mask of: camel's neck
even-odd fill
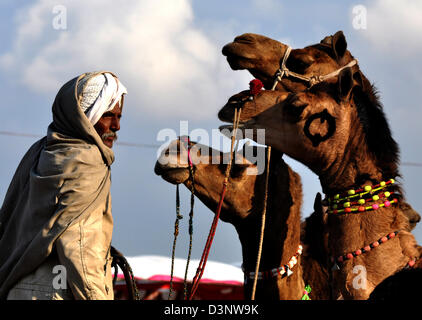
[[[384,207],[385,199],[384,191],[400,193],[400,188],[396,186],[391,186],[385,190],[380,190],[355,199],[345,200],[338,204],[338,212],[333,212],[336,207],[330,206],[328,213],[328,226],[329,238],[328,245],[332,258],[336,259],[342,256],[339,270],[333,272],[334,286],[342,293],[344,298],[366,299],[375,286],[387,277],[404,267],[414,253],[412,247],[413,240],[405,241],[401,234],[393,239],[379,245],[375,242],[397,230],[406,230],[407,222],[396,203]],[[351,132],[355,133],[349,140],[342,155],[324,172],[320,176],[321,185],[327,198],[335,199],[336,194],[342,194],[341,198],[348,195],[348,190],[359,190],[367,186],[375,186],[396,176],[386,176],[385,171],[378,165],[374,156],[369,152],[365,142],[365,137],[358,120],[351,124]],[[365,280],[365,288],[355,284],[360,278],[353,275],[356,266],[360,266],[361,270],[368,271]],[[368,202],[362,205],[357,201],[364,197]],[[368,250],[361,249],[374,244],[376,245]],[[344,209],[349,207],[355,211],[349,212]],[[380,199],[374,200],[373,196],[379,196]],[[375,205],[375,210],[370,209],[371,205]],[[377,272],[371,272],[367,270],[377,270]],[[364,208],[369,208],[367,212]]]
[[[300,218],[301,194],[299,177],[288,168],[283,161],[283,165],[271,164],[265,228],[260,266],[259,271],[268,271],[283,266],[288,263],[297,252],[300,241]],[[254,212],[236,226],[242,246],[243,258],[243,267],[246,271],[255,272],[260,237],[263,202],[263,188],[259,188],[255,194]],[[304,288],[300,263],[298,262],[292,269],[294,276],[290,279],[278,276],[270,279],[258,281],[257,296],[259,291],[262,297],[271,297],[291,299],[297,299]],[[245,286],[247,292],[253,280],[248,280]],[[261,179],[266,178],[262,175]]]

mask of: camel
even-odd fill
[[[322,211],[317,209],[306,222],[301,225],[300,215],[302,194],[300,177],[283,161],[280,153],[275,151],[271,155],[266,225],[263,246],[260,271],[267,271],[284,268],[279,274],[265,275],[264,279],[258,281],[256,291],[256,300],[293,300],[302,298],[305,285],[309,284],[312,290],[310,294],[311,299],[329,299],[328,272],[323,268],[325,256],[321,254],[324,240],[319,234],[310,234],[322,225]],[[236,160],[233,164],[229,181],[220,216],[221,220],[230,223],[235,227],[241,242],[243,265],[245,271],[245,298],[251,298],[253,277],[249,272],[254,271],[257,257],[264,194],[265,174],[257,175],[257,165],[248,160],[243,154],[247,154],[245,148],[254,148],[244,146],[243,151],[236,154]],[[228,159],[229,155],[200,144],[190,142],[191,152],[200,161],[194,161],[194,193],[214,214],[220,198],[226,165],[222,164],[224,159]],[[155,173],[171,184],[183,184],[191,191],[191,181],[187,162],[180,159],[187,159],[186,145],[175,139],[163,153],[155,165]],[[297,254],[302,234],[301,227],[309,231],[306,237],[302,237],[303,254]],[[163,157],[168,157],[167,164],[163,164]],[[290,263],[289,271],[284,267]],[[315,207],[319,208],[317,199]],[[291,270],[294,273],[288,276]]]
[[[262,81],[266,89],[270,89],[274,82],[275,75],[280,67],[280,63],[286,53],[287,45],[262,35],[250,33],[246,33],[235,38],[233,42],[228,43],[223,47],[222,52],[233,70],[247,70],[256,78]],[[354,57],[347,49],[347,41],[342,31],[338,31],[333,35],[327,36],[318,43],[298,49],[293,49],[287,59],[286,66],[290,70],[308,77],[325,75],[335,71],[353,61]],[[282,95],[274,95],[280,100],[286,98],[288,93],[305,91],[309,86],[308,82],[286,75],[278,82],[275,90],[286,93]],[[234,109],[229,106],[236,107],[243,98],[250,95],[245,91],[231,97],[225,107],[221,109],[218,116],[221,120],[230,122],[233,118]],[[422,218],[404,199],[400,204],[401,208],[409,220],[409,230],[413,229]],[[352,69],[355,80],[361,84],[366,90],[371,90],[372,86],[356,64]],[[251,118],[248,109],[243,109],[241,116],[242,121]],[[229,125],[222,128],[229,128]],[[253,115],[256,110],[252,110]]]
[[[259,34],[247,33],[234,38],[234,41],[225,45],[222,50],[222,54],[227,57],[227,61],[233,70],[247,70],[256,78],[262,81],[266,89],[271,89],[274,83],[275,76],[286,53],[288,46],[278,41]],[[320,43],[311,45],[300,49],[293,49],[290,53],[286,62],[286,66],[289,70],[307,77],[326,75],[344,66],[355,59],[347,49],[347,41],[342,31],[338,31],[334,35],[325,37]],[[310,85],[307,82],[289,75],[285,75],[277,84],[276,91],[297,92],[305,90]]]
[[[398,168],[399,149],[391,134],[387,121],[374,88],[363,82],[360,72],[348,68],[341,71],[337,78],[322,82],[304,91],[293,93],[264,90],[248,99],[249,92],[239,93],[235,100],[241,101],[243,118],[241,124],[243,128],[265,129],[266,144],[303,163],[319,176],[323,191],[326,195],[325,203],[328,207],[328,216],[327,225],[329,236],[329,247],[333,267],[340,270],[332,272],[334,294],[345,299],[367,299],[376,286],[384,280],[406,267],[414,265],[421,253],[414,237],[409,231],[411,227],[399,204],[403,201],[401,185],[393,180],[400,176]],[[226,116],[230,114],[234,104],[232,100],[220,112],[220,120],[229,121]]]

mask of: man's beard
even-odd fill
[[[118,138],[116,133],[114,132],[107,132],[109,133],[104,133],[101,137],[101,138],[104,142],[107,138],[112,137],[113,137],[113,142],[117,140],[117,138]]]

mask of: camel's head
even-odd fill
[[[193,168],[190,172],[189,166],[188,153],[188,144],[183,142],[184,136],[180,139],[172,141],[167,148],[163,150],[155,166],[155,173],[168,182],[174,184],[185,184],[189,189],[191,186],[191,173],[193,175],[195,195],[199,197],[202,202],[215,212],[221,193],[225,176],[225,171],[230,158],[230,153],[223,153],[220,151],[201,144],[190,141],[189,146]],[[246,158],[248,154],[256,155],[257,151],[250,152],[247,148],[253,147],[245,147],[241,152],[236,153],[235,161],[232,165],[230,177],[221,215],[223,221],[233,222],[237,218],[242,218],[248,216],[252,210],[257,177],[258,170],[258,166]]]
[[[384,171],[394,176],[398,150],[397,146],[392,138],[387,122],[381,107],[374,96],[363,90],[360,78],[353,73],[351,68],[347,68],[340,73],[337,79],[331,79],[302,92],[287,94],[283,92],[265,90],[254,96],[253,100],[244,99],[248,92],[241,93],[229,99],[243,100],[241,125],[245,128],[260,129],[265,129],[265,143],[300,161],[318,173],[334,165],[340,165],[345,153],[353,157],[357,151],[367,152]],[[232,123],[233,113],[233,106],[228,102],[219,113],[220,120]],[[352,148],[351,143],[356,144]]]
[[[236,37],[234,41],[224,46],[222,52],[227,58],[228,63],[233,70],[246,69],[256,78],[260,80],[264,83],[265,88],[270,89],[274,82],[276,72],[280,68],[280,64],[286,51],[287,45],[261,35],[248,33],[243,35]],[[317,44],[311,45],[301,49],[293,49],[290,54],[285,64],[289,70],[308,77],[312,76],[323,75],[333,72],[353,60],[353,57],[347,49],[347,44],[343,31],[339,31],[333,35],[326,37]],[[283,77],[276,89],[281,91],[296,92],[301,91],[307,88],[308,84],[302,80],[291,77]]]
[[[278,70],[280,61],[284,54],[287,46],[275,40],[261,35],[250,33],[246,33],[235,38],[234,41],[225,45],[222,50],[223,55],[227,57],[227,60],[230,66],[234,70],[240,70],[247,69],[257,78],[261,78],[269,81]]]

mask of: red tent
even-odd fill
[[[201,281],[193,299],[206,300],[240,300],[244,299],[243,290],[243,272],[238,266],[212,261],[208,261]],[[171,264],[171,258],[159,256],[138,256],[127,258],[134,274],[141,299],[148,300],[165,300],[169,299],[170,278]],[[170,298],[172,300],[183,300],[184,296],[184,285],[183,281],[185,272],[186,260],[182,259],[176,258],[174,263],[173,282],[173,292]],[[115,294],[115,299],[127,299],[128,295],[123,273],[119,270],[114,290]],[[188,278],[188,288],[190,288],[191,281],[195,274],[200,260],[191,260],[189,265]]]

